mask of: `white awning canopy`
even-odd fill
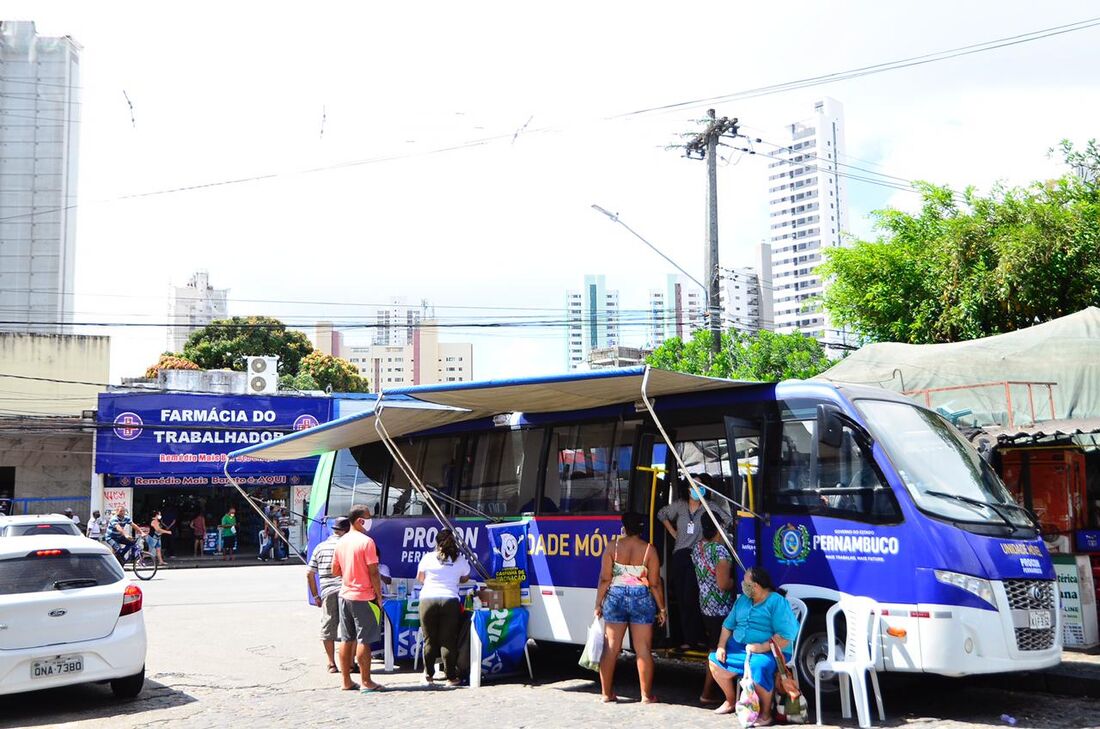
[[[385,399],[381,419],[393,438],[457,422],[511,412],[543,413],[590,409],[640,401],[645,366],[550,377],[417,387],[394,391],[395,400]],[[297,459],[381,440],[375,429],[375,411],[371,410],[329,422],[306,431],[232,452],[231,460],[251,458],[266,461]],[[761,384],[713,378],[661,370],[650,370],[646,394],[651,398]]]
[[[307,430],[229,453],[231,462],[243,462],[249,460],[274,461],[299,459],[381,440],[375,428],[376,413],[373,409],[316,426]],[[385,401],[381,418],[392,438],[410,433],[429,429],[470,418],[470,410],[411,400]]]

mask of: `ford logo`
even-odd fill
[[[64,609],[56,609],[49,612],[48,615],[51,617],[59,617],[63,616],[68,612]]]

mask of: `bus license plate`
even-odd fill
[[[83,668],[83,655],[70,655],[32,662],[31,675],[33,679],[53,677],[81,672]]]
[[[1050,611],[1033,611],[1029,611],[1029,627],[1032,629],[1048,629],[1052,627]]]

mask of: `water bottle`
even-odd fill
[[[407,583],[404,578],[400,578],[396,580],[397,584],[396,589],[397,598],[401,600],[406,599],[407,595]]]

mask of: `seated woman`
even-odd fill
[[[742,592],[723,624],[717,650],[709,655],[709,669],[725,695],[725,702],[714,712],[721,714],[734,713],[737,696],[737,678],[743,672],[747,654],[756,691],[760,701],[760,714],[755,726],[769,726],[772,722],[772,704],[777,663],[773,655],[770,641],[775,641],[789,662],[799,624],[781,590],[776,590],[768,573],[762,567],[751,567],[742,579]]]

